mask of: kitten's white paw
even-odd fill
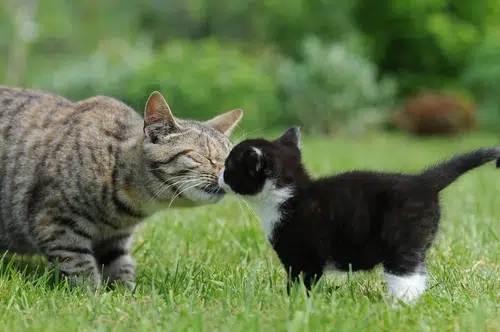
[[[426,290],[426,274],[421,272],[408,275],[401,276],[385,273],[384,276],[387,281],[388,285],[388,294],[392,297],[402,301],[407,304],[414,304],[418,299]]]

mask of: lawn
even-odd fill
[[[63,286],[52,287],[47,282],[47,276],[20,272],[24,262],[16,260],[14,265],[3,262],[0,274],[0,329],[7,331],[83,331],[87,330],[208,331],[443,331],[500,331],[500,171],[491,163],[466,174],[444,191],[442,197],[444,211],[439,236],[428,257],[431,288],[415,306],[393,310],[385,295],[386,286],[378,269],[368,273],[327,275],[308,299],[300,289],[288,297],[285,291],[285,273],[260,230],[260,222],[246,206],[231,196],[218,205],[187,210],[170,210],[154,216],[143,224],[135,239],[135,256],[138,263],[138,287],[134,293],[119,290],[88,295],[80,290],[69,290]],[[305,138],[303,143],[304,161],[314,175],[324,175],[339,171],[357,168],[416,172],[426,165],[453,154],[482,146],[500,144],[500,137],[484,135],[466,136],[451,140],[427,139],[414,140],[403,136],[373,134],[361,139],[321,138]]]

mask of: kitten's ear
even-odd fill
[[[207,125],[228,136],[232,133],[233,129],[235,128],[242,118],[243,114],[243,110],[239,109],[236,109],[217,116],[203,123]]]
[[[144,127],[147,127],[156,123],[162,122],[166,124],[170,127],[176,128],[180,128],[171,111],[170,108],[165,99],[158,91],[154,91],[149,97],[146,103],[144,115]]]
[[[296,127],[289,128],[286,132],[282,134],[283,135],[274,141],[282,144],[295,146],[300,149],[300,129],[297,125]]]

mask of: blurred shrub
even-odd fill
[[[306,131],[320,133],[331,133],[344,125],[350,125],[350,130],[354,129],[353,125],[362,124],[369,117],[380,115],[391,107],[396,91],[395,81],[385,78],[379,81],[377,77],[378,73],[376,66],[372,63],[357,50],[355,43],[344,42],[325,45],[315,38],[311,37],[305,40],[302,49],[303,63],[298,63],[291,60],[284,60],[278,69],[278,79],[282,92],[288,117],[294,118]]]
[[[203,120],[232,109],[241,108],[245,111],[243,126],[250,128],[259,128],[275,124],[280,116],[281,110],[274,78],[265,59],[252,58],[233,47],[219,44],[215,39],[195,42],[171,41],[154,56],[144,47],[128,47],[114,43],[103,48],[84,62],[75,62],[64,68],[48,75],[49,79],[45,78],[38,85],[56,91],[74,99],[79,99],[98,94],[107,94],[123,100],[142,114],[146,99],[153,90],[158,90],[164,95],[176,116]]]
[[[274,124],[279,118],[281,111],[273,75],[267,69],[265,59],[254,58],[247,56],[237,49],[229,46],[223,46],[212,39],[195,43],[181,42],[172,42],[167,44],[154,60],[141,68],[134,76],[123,82],[123,86],[126,92],[122,95],[122,99],[138,108],[143,106],[148,95],[154,90],[160,90],[167,99],[175,114],[180,117],[200,119],[207,119],[222,112],[241,107],[245,112],[244,119],[242,125],[253,128]]]
[[[403,130],[415,135],[427,136],[428,135],[441,135],[450,136],[476,128],[476,108],[474,104],[454,96],[431,92],[422,92],[407,99],[402,109],[394,113],[390,124],[397,129]]]
[[[357,0],[356,21],[360,30],[371,39],[372,57],[382,71],[396,75],[403,95],[411,94],[423,88],[440,89],[446,85],[453,85],[455,80],[460,76],[462,69],[470,60],[471,52],[479,43],[484,35],[487,24],[486,16],[492,7],[498,7],[500,3],[487,0],[472,1],[468,0],[423,0],[419,1],[409,0]]]
[[[49,67],[46,71],[43,67],[32,71],[37,74],[30,77],[28,86],[56,92],[70,99],[77,100],[100,94],[106,94],[117,97],[125,95],[126,88],[123,84],[125,80],[135,75],[145,65],[153,61],[153,55],[150,47],[143,39],[132,45],[122,40],[109,40],[101,42],[97,50],[85,57],[69,59],[59,58],[60,64],[58,68]]]

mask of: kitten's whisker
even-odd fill
[[[257,212],[255,210],[249,203],[244,200],[241,201],[247,206],[247,207],[252,214],[257,218],[259,218],[259,216]]]
[[[248,211],[245,211],[244,204],[243,206],[242,200],[237,200],[238,205],[241,211],[243,216],[245,216],[245,218],[244,218],[247,225],[249,224]]]

